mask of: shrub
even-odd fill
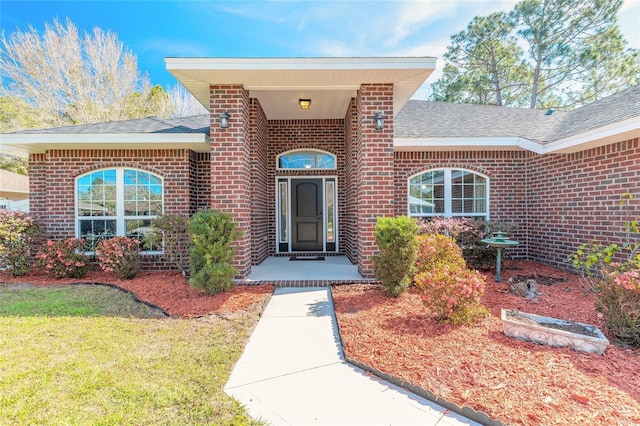
[[[232,265],[234,254],[233,243],[243,234],[236,229],[236,224],[232,219],[231,214],[213,210],[202,210],[195,214],[189,222],[189,234],[192,242],[189,252],[189,257],[191,268],[190,284],[198,288],[204,289],[212,295],[229,289],[234,286],[233,277],[238,271]]]
[[[485,269],[495,267],[497,252],[495,248],[488,247],[482,240],[488,238],[497,231],[501,231],[508,235],[514,233],[517,229],[517,225],[511,222],[495,221],[485,221],[484,219],[476,218],[455,217],[455,218],[434,217],[427,220],[422,220],[420,226],[420,233],[429,235],[440,234],[446,235],[452,237],[461,248],[464,259],[475,268],[480,269]],[[504,256],[509,253],[503,253]]]
[[[420,273],[433,270],[443,264],[449,265],[449,267],[457,269],[466,267],[465,261],[462,255],[462,251],[453,238],[440,234],[433,235],[421,235],[417,237],[417,253],[415,267],[415,271],[416,275]]]
[[[596,309],[604,315],[606,328],[621,341],[632,346],[640,347],[640,269],[625,271],[613,270],[604,274],[602,279],[597,281],[595,285],[595,291],[597,295]]]
[[[20,276],[25,274],[30,270],[32,252],[35,252],[35,248],[44,238],[44,227],[28,213],[17,211],[0,210],[0,269],[6,268],[13,276]]]
[[[640,346],[640,217],[632,217],[624,223],[625,241],[620,245],[613,243],[606,245],[597,241],[581,244],[576,251],[567,259],[574,267],[580,271],[589,291],[594,294],[596,299],[595,306],[597,310],[603,314],[606,328],[610,333],[623,342],[636,347]],[[632,194],[624,194],[620,203],[621,207],[628,206],[633,199]]]
[[[99,242],[95,252],[100,268],[105,271],[114,273],[119,279],[132,279],[137,275],[139,268],[140,241],[136,239],[121,236],[108,239]]]
[[[83,253],[79,251],[84,247],[84,240],[75,238],[59,241],[48,240],[46,244],[41,248],[37,256],[40,266],[44,268],[49,275],[58,278],[68,277],[75,278],[81,278],[85,276],[88,270],[88,257]]]
[[[436,235],[423,235],[418,238],[418,251],[416,265],[417,274],[413,281],[422,292],[424,305],[434,313],[439,321],[448,322],[455,324],[472,324],[486,315],[487,311],[480,303],[486,285],[484,277],[476,271],[467,269],[461,250],[453,238],[438,234]]]
[[[396,217],[378,217],[374,234],[379,253],[371,257],[373,263],[375,275],[384,287],[388,296],[396,297],[406,291],[410,284],[413,276],[413,269],[415,261],[416,249],[415,239],[418,228],[415,220],[406,216]]]
[[[145,236],[145,247],[152,249],[158,249],[162,248],[164,255],[170,263],[182,272],[183,276],[187,276],[189,265],[189,251],[190,239],[188,230],[189,222],[188,218],[177,215],[167,215],[165,216],[160,216],[151,220],[151,231]]]

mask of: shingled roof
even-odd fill
[[[106,122],[102,123],[58,127],[43,129],[34,129],[12,132],[18,134],[129,134],[133,133],[138,134],[148,133],[148,134],[171,133],[200,133],[209,134],[209,114],[169,119],[162,119],[155,117],[150,117],[138,119]]]
[[[451,139],[468,140],[467,148],[473,148],[474,141],[483,138],[521,138],[531,145],[526,148],[538,151],[547,145],[567,138],[621,123],[627,123],[627,136],[636,137],[640,120],[640,84],[571,111],[554,111],[550,114],[545,110],[541,110],[410,100],[394,119],[394,137],[400,140],[420,140]],[[174,134],[191,135],[200,134],[209,135],[210,117],[205,115],[168,119],[153,117],[131,120],[44,129],[26,130],[10,133],[16,135],[125,135],[129,134],[146,135]],[[204,149],[208,146],[201,144],[198,149]]]
[[[548,115],[546,110],[523,109],[480,105],[459,104],[411,100],[395,119],[395,137],[404,138],[472,138],[495,137],[519,137],[543,144],[637,117],[640,121],[640,86],[635,86],[571,111],[555,111]]]

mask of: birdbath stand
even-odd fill
[[[496,271],[496,275],[495,282],[501,282],[501,265],[502,251],[504,248],[514,246],[518,244],[518,241],[511,240],[507,239],[504,233],[500,231],[495,232],[491,238],[484,239],[481,241],[489,246],[497,249]]]

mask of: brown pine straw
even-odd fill
[[[595,325],[604,330],[602,320],[595,310],[593,297],[587,294],[578,276],[545,265],[520,261],[507,263],[502,283],[495,284],[493,272],[487,274],[487,290],[482,302],[492,314],[477,327],[443,325],[435,322],[423,305],[420,295],[414,290],[395,299],[385,297],[376,285],[345,285],[333,287],[333,296],[346,354],[353,359],[432,392],[436,395],[461,406],[467,405],[507,424],[524,425],[640,425],[640,350],[609,345],[603,356],[577,352],[567,348],[559,349],[516,340],[504,335],[499,317],[501,307]],[[541,294],[537,303],[508,293],[506,281],[513,275],[542,275],[567,279],[549,286],[539,285]]]

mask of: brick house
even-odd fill
[[[167,120],[153,118],[18,132],[2,135],[3,150],[30,155],[30,210],[44,219],[52,236],[63,238],[78,236],[91,240],[106,235],[140,235],[148,229],[150,219],[158,213],[189,215],[204,207],[230,211],[245,235],[237,242],[235,263],[242,279],[268,256],[296,253],[340,254],[348,257],[365,277],[372,276],[373,230],[378,216],[477,216],[519,224],[517,256],[560,265],[579,243],[597,238],[620,242],[624,213],[617,204],[622,193],[640,194],[640,85],[569,112],[504,108],[409,100],[434,69],[435,58],[321,58],[275,59],[167,58],[167,69],[209,109],[208,115]],[[145,254],[147,268],[163,267],[161,252]]]

